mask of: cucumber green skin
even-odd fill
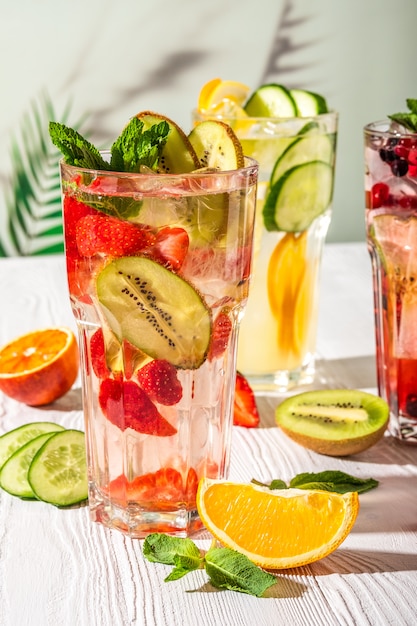
[[[316,218],[327,210],[331,203],[333,192],[333,168],[327,163],[320,161],[314,161],[292,167],[272,186],[266,200],[263,210],[265,228],[269,231],[302,232],[306,230]],[[313,167],[317,170],[316,190],[321,191],[322,197],[308,193],[302,194],[304,175],[312,174],[308,170]]]
[[[299,89],[290,89],[290,94],[294,100],[297,108],[297,114],[302,117],[313,116],[328,113],[327,101],[320,95],[311,91]]]
[[[27,443],[27,442],[44,433],[65,430],[61,425],[51,422],[31,422],[6,433],[0,437],[0,470],[9,458],[21,447]]]
[[[273,83],[263,85],[255,91],[246,104],[244,108],[247,114],[252,117],[268,117],[289,118],[297,116],[297,110],[295,102],[288,89],[281,85]]]
[[[35,455],[28,471],[28,481],[37,499],[59,507],[70,506],[85,501],[88,497],[87,463],[86,458],[85,436],[83,432],[75,429],[70,429],[53,434]],[[50,471],[52,466],[54,471]]]
[[[334,144],[329,135],[321,134],[314,135],[311,131],[307,131],[300,135],[290,144],[276,161],[271,175],[270,184],[271,186],[287,171],[292,167],[317,160],[323,161],[330,164],[334,163]]]
[[[0,487],[11,495],[25,499],[37,499],[27,479],[27,474],[32,460],[36,453],[49,438],[56,433],[51,432],[40,435],[29,441],[21,447],[5,462],[0,471]]]

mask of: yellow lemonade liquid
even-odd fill
[[[318,284],[321,253],[330,220],[330,209],[315,219],[307,229],[301,232],[266,231],[263,219],[263,208],[269,189],[269,182],[275,163],[297,136],[300,125],[284,125],[279,131],[271,124],[271,136],[266,138],[244,138],[242,134],[255,133],[254,124],[249,125],[249,118],[232,125],[242,144],[245,154],[254,157],[260,163],[252,278],[248,302],[240,328],[238,347],[238,369],[248,377],[255,389],[277,389],[285,390],[292,386],[311,382],[314,374],[314,359],[318,313]],[[303,126],[308,121],[297,119]],[[280,132],[285,132],[284,136],[276,136]],[[334,144],[334,134],[331,138]]]

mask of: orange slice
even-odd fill
[[[69,328],[61,327],[33,331],[17,338],[0,349],[0,390],[6,395],[26,404],[34,406],[49,404],[63,395],[71,388],[77,376],[79,367],[77,342],[73,332]]]
[[[283,569],[305,565],[321,559],[335,550],[346,538],[353,526],[359,510],[359,499],[356,491],[343,494],[314,490],[289,489],[272,491],[268,488],[250,484],[242,484],[205,478],[200,481],[197,496],[197,506],[201,520],[206,527],[220,543],[245,555],[253,562],[266,569]]]
[[[224,101],[236,105],[232,108],[237,108],[243,111],[242,115],[246,115],[242,108],[249,94],[250,88],[244,84],[237,81],[223,80],[217,78],[210,81],[204,85],[200,92],[198,100],[198,109],[201,111],[208,111],[214,109],[220,113],[220,106]]]

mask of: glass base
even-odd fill
[[[314,382],[315,374],[315,360],[312,356],[306,364],[299,368],[292,370],[282,370],[266,374],[256,374],[248,372],[242,372],[248,380],[253,390],[259,392],[271,392],[284,393],[299,387],[310,385]]]
[[[132,538],[142,539],[151,533],[158,532],[180,537],[187,537],[195,534],[204,528],[196,509],[177,508],[172,510],[154,511],[141,509],[137,506],[119,507],[108,501],[92,498],[90,493],[89,503],[90,513],[90,520],[123,533]]]
[[[417,445],[417,420],[412,418],[401,416],[396,416],[391,413],[391,416],[388,429],[391,435],[392,436],[402,442],[414,445]]]

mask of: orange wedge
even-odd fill
[[[241,109],[249,94],[250,88],[244,84],[237,81],[223,80],[217,78],[210,81],[203,86],[200,92],[198,100],[198,109],[201,111],[208,111],[219,107],[225,101],[232,104]]]
[[[200,481],[197,496],[197,507],[201,520],[206,527],[221,544],[244,554],[253,562],[266,569],[283,569],[301,566],[314,562],[330,554],[343,542],[352,528],[359,510],[359,498],[356,492],[341,494],[326,491],[291,489],[272,491],[268,488],[252,484],[242,484],[205,478]]]
[[[73,332],[69,328],[61,327],[33,331],[17,338],[0,349],[0,390],[6,395],[26,404],[34,406],[49,404],[63,395],[71,388],[77,376],[79,364],[77,342]]]

